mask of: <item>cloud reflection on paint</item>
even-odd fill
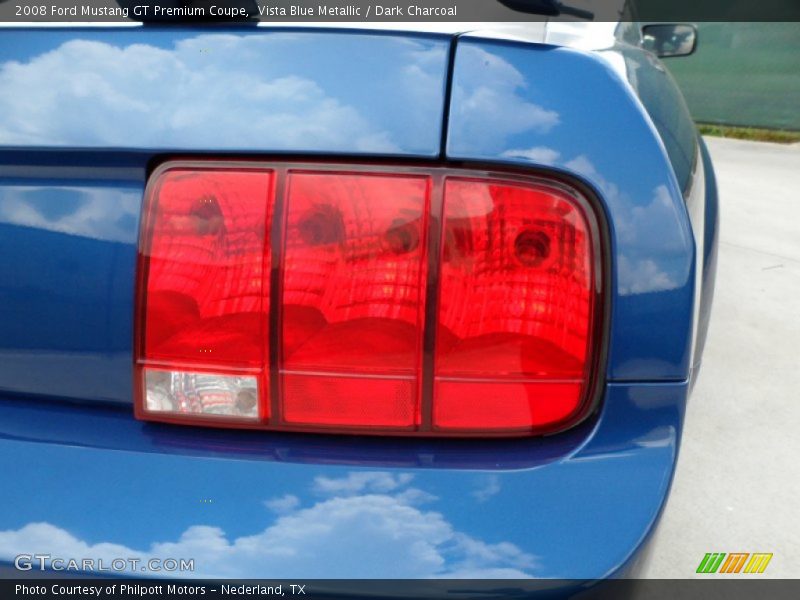
[[[681,264],[685,249],[689,243],[682,230],[664,227],[664,223],[681,221],[666,185],[658,185],[652,192],[651,200],[646,205],[634,205],[629,211],[619,211],[614,224],[620,250],[617,262],[617,283],[619,294],[627,295],[654,292],[675,289],[682,285],[687,274],[683,270],[667,273],[650,257],[657,254],[674,255],[677,264]],[[586,156],[581,155],[564,163],[564,167],[583,176],[600,188],[600,192],[609,204],[617,206],[627,204],[618,186],[604,178]]]
[[[66,185],[6,185],[0,187],[0,224],[10,224],[101,240],[130,243],[136,240],[138,219],[141,201],[141,190],[137,187],[95,185],[91,186]]]
[[[488,543],[458,530],[440,513],[426,506],[436,501],[436,497],[413,485],[413,475],[406,473],[350,473],[343,478],[316,477],[309,487],[318,500],[304,504],[297,496],[286,495],[266,500],[265,505],[274,516],[262,531],[229,540],[222,528],[203,525],[190,526],[174,541],[155,543],[144,551],[112,543],[88,543],[49,523],[30,523],[18,529],[0,532],[0,556],[7,559],[22,553],[45,553],[64,558],[101,558],[109,563],[113,558],[195,558],[195,577],[222,577],[411,578],[449,577],[458,578],[529,578],[537,567],[536,558],[508,542]],[[376,568],[376,557],[380,557],[379,570],[365,572],[365,567]]]
[[[463,140],[480,140],[486,148],[500,150],[508,136],[527,132],[548,133],[560,123],[560,117],[557,111],[542,106],[525,98],[525,92],[530,93],[526,79],[515,67],[495,54],[473,46],[465,46],[459,49],[459,60],[462,67],[457,84],[454,88],[450,122],[452,139]]]
[[[619,210],[614,225],[617,236],[619,253],[616,265],[617,271],[618,292],[622,295],[629,295],[678,289],[686,275],[685,270],[666,271],[650,257],[659,254],[672,254],[679,262],[689,242],[679,229],[665,228],[662,224],[680,220],[668,189],[665,185],[658,185],[653,189],[651,199],[647,204],[634,205],[626,210]],[[503,153],[504,158],[521,159],[538,165],[559,167],[580,175],[597,187],[604,200],[611,206],[629,206],[633,204],[621,191],[617,184],[605,178],[586,155],[581,154],[570,159],[564,159],[559,151],[545,146],[535,146],[530,148],[509,150]]]
[[[293,33],[205,34],[176,39],[166,38],[171,33],[152,32],[125,46],[110,38],[73,39],[24,61],[0,62],[0,144],[26,146],[126,147],[131,148],[172,147],[392,153],[419,150],[430,143],[438,144],[438,132],[430,123],[439,123],[446,61],[446,45],[429,41],[384,37],[364,38]],[[337,73],[336,54],[356,65],[368,46],[381,58],[381,63]],[[380,89],[385,102],[375,102],[368,93]]]

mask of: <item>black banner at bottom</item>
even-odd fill
[[[0,579],[0,599],[29,598],[56,600],[73,599],[144,599],[173,600],[191,598],[219,599],[224,598],[272,598],[313,599],[402,598],[475,600],[533,598],[616,599],[631,598],[652,600],[732,600],[757,598],[786,599],[800,597],[800,580],[733,579],[661,580],[619,580],[595,581],[541,579],[537,580],[238,580],[184,580],[86,579],[77,577],[68,579]]]

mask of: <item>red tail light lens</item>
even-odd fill
[[[281,429],[437,435],[516,435],[554,431],[577,421],[588,411],[597,345],[598,238],[596,221],[579,194],[563,186],[529,179],[435,169],[239,163],[175,163],[158,170],[149,184],[142,226],[137,327],[136,413],[141,419]]]
[[[578,410],[585,392],[593,309],[592,240],[585,214],[568,195],[556,189],[494,181],[453,178],[446,182],[435,371],[434,424],[442,429],[530,429],[565,420]]]
[[[268,384],[268,373],[264,366],[269,351],[265,315],[269,308],[269,272],[271,259],[266,235],[270,217],[273,175],[270,170],[249,171],[208,168],[200,170],[178,169],[167,170],[155,183],[145,211],[140,271],[145,279],[139,304],[143,308],[141,350],[144,384],[143,410],[152,415],[187,416],[215,415],[252,420],[268,414],[268,406],[247,402],[246,397],[257,397],[257,378]]]
[[[283,276],[283,307],[282,414],[286,423],[325,424],[411,428],[419,423],[419,382],[426,268],[426,243],[429,177],[311,173],[290,173],[286,201],[286,225]]]

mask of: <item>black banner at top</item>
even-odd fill
[[[605,22],[612,21],[671,22],[728,21],[800,21],[800,0],[3,0],[2,0],[0,0],[0,22],[16,23],[123,22],[293,22],[405,23],[422,22],[514,22],[541,21],[554,18]]]

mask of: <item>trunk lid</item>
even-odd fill
[[[76,401],[129,403],[132,395],[133,310],[138,232],[143,191],[149,171],[166,157],[239,155],[434,158],[440,154],[450,40],[448,34],[276,29],[249,27],[193,29],[148,26],[132,28],[18,28],[3,31],[0,47],[0,256],[0,391]]]

